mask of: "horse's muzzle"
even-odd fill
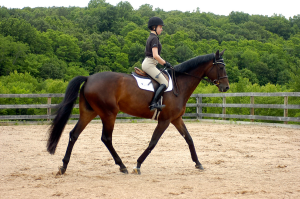
[[[219,86],[218,87],[220,92],[227,92],[229,90],[230,86],[228,85],[219,84]]]

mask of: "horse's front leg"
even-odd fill
[[[173,121],[172,122],[172,123],[184,138],[186,141],[189,147],[192,159],[196,164],[195,166],[197,169],[204,170],[204,169],[202,165],[199,161],[198,158],[194,145],[192,138],[189,133],[182,119],[182,117],[179,117],[179,118]]]
[[[140,169],[141,165],[154,148],[162,135],[169,125],[171,123],[168,121],[159,121],[157,126],[153,134],[150,142],[148,147],[147,148],[139,158],[138,158],[137,162],[137,166],[138,167],[134,168],[133,173],[137,174],[141,174],[140,171]]]

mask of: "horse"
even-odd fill
[[[69,140],[66,152],[63,160],[63,165],[59,169],[58,174],[63,175],[66,171],[74,144],[83,130],[97,115],[100,116],[102,123],[102,133],[101,140],[105,145],[111,154],[116,164],[120,166],[120,172],[127,174],[128,170],[115,150],[112,143],[112,135],[117,115],[119,111],[141,118],[152,118],[153,112],[150,111],[149,106],[154,93],[139,88],[135,79],[132,75],[128,74],[113,72],[102,72],[87,76],[77,76],[70,81],[67,87],[63,101],[58,105],[56,113],[48,132],[47,151],[53,155],[65,126],[68,121],[75,103],[79,94],[79,119],[75,126],[69,133]],[[171,92],[165,92],[163,95],[163,102],[166,106],[161,112],[157,121],[157,125],[154,131],[149,145],[137,160],[137,165],[134,170],[135,173],[141,174],[141,165],[154,148],[162,135],[171,123],[173,124],[185,140],[189,148],[192,160],[196,163],[195,167],[200,170],[204,169],[198,158],[194,145],[193,140],[186,127],[182,118],[185,112],[187,102],[190,97],[202,79],[206,78],[217,86],[220,92],[226,92],[229,88],[229,83],[223,58],[224,50],[220,53],[218,49],[217,52],[205,55],[201,55],[193,58],[178,65],[174,66],[173,71],[175,71],[173,78],[176,78],[179,94],[177,97]]]

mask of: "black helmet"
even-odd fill
[[[152,29],[153,28],[151,27],[160,25],[164,26],[163,20],[161,18],[157,17],[153,17],[149,19],[148,23],[148,27],[151,31]]]

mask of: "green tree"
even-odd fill
[[[186,45],[182,45],[182,46],[177,47],[175,50],[177,60],[179,63],[189,60],[189,59],[194,57],[193,51],[187,46]]]
[[[117,8],[105,2],[105,0],[91,0],[89,4],[90,12],[92,17],[96,17],[97,18],[96,25],[98,31],[100,32],[109,31],[110,29],[113,25],[117,16],[118,13]]]
[[[300,58],[300,33],[297,34],[292,36],[287,42],[287,48],[290,48],[290,53],[293,53],[291,54],[299,58]]]
[[[246,49],[243,53],[242,55],[241,53],[241,57],[239,65],[240,69],[246,68],[252,70],[255,66],[259,62],[260,58],[258,53],[252,50],[248,49]]]
[[[291,31],[292,30],[290,25],[288,21],[284,16],[280,15],[275,15],[270,18],[269,19],[268,23],[265,25],[266,29],[278,35],[283,37],[284,39],[288,39],[290,37]]]
[[[19,73],[27,72],[37,79],[58,78],[69,80],[72,76],[77,75],[76,71],[92,73],[106,71],[130,72],[133,66],[139,65],[144,57],[145,42],[149,34],[147,23],[150,17],[155,16],[161,17],[166,25],[160,39],[163,46],[161,56],[166,60],[174,65],[196,56],[215,52],[219,49],[227,49],[224,56],[226,67],[230,82],[237,83],[245,77],[251,84],[264,86],[269,83],[284,85],[288,82],[299,68],[300,58],[300,33],[299,16],[295,16],[288,20],[279,14],[271,17],[259,15],[251,15],[241,12],[231,12],[229,16],[221,16],[210,13],[200,13],[199,9],[194,12],[171,11],[167,12],[158,7],[153,10],[153,6],[149,4],[142,5],[139,9],[134,10],[129,2],[120,2],[115,6],[108,3],[104,0],[91,0],[86,8],[73,7],[31,8],[27,7],[23,9],[8,9],[0,6],[0,75],[7,75],[15,70]]]
[[[33,51],[35,49],[33,48],[37,45],[36,40],[37,36],[37,32],[35,28],[31,26],[32,25],[23,19],[14,18],[10,18],[6,20],[5,20],[0,23],[0,34],[2,34],[4,36],[11,36],[13,37],[15,41],[26,43],[30,46]]]
[[[290,87],[292,92],[300,92],[300,68],[296,70],[295,73],[291,73],[290,76],[291,74],[291,79],[289,83],[289,87]]]
[[[82,63],[82,67],[87,71],[89,71],[90,74],[93,73],[95,68],[97,64],[97,59],[98,57],[96,52],[95,51],[91,51],[87,50],[88,51],[83,51],[81,54],[80,60],[78,60]]]
[[[56,50],[56,54],[59,58],[68,62],[77,62],[80,56],[80,49],[77,43],[78,41],[77,39],[65,34],[64,34],[57,38],[57,41],[59,45],[59,46]]]
[[[249,21],[249,19],[250,15],[246,13],[242,12],[238,12],[232,11],[229,15],[229,21],[233,23],[238,24],[244,23]]]
[[[0,79],[0,93],[7,94],[28,94],[35,93],[37,89],[38,85],[38,81],[28,73],[19,73],[15,71],[6,76],[1,76]],[[36,100],[35,100],[31,98],[1,98],[0,100],[0,104],[34,104]],[[1,109],[0,112],[1,115],[31,115],[35,114],[34,109]]]
[[[66,82],[62,80],[58,80],[48,79],[42,82],[42,86],[44,90],[45,93],[65,93],[67,86],[69,82],[66,81]],[[53,103],[55,103],[54,101]]]
[[[138,43],[134,43],[130,48],[127,54],[128,54],[128,58],[129,60],[130,66],[134,65],[137,61],[142,62],[145,56],[145,46],[142,45]]]
[[[145,30],[140,29],[137,29],[133,30],[127,33],[126,37],[125,38],[126,43],[138,43],[142,45],[145,45],[148,37],[149,36],[149,32]]]
[[[127,71],[128,66],[129,68],[129,62],[128,55],[124,53],[117,53],[116,56],[116,58],[112,68],[113,70],[113,71],[126,73]]]
[[[78,45],[78,39],[76,38],[58,31],[48,30],[46,34],[48,38],[52,40],[52,47],[56,56],[60,59],[64,60],[68,62],[75,62],[79,60],[80,54],[80,49]]]
[[[126,37],[128,33],[136,29],[138,29],[138,25],[133,22],[129,22],[126,26],[123,27],[120,33],[123,37]]]
[[[40,69],[40,77],[44,79],[63,79],[65,75],[67,68],[67,64],[63,61],[60,60],[56,58],[51,58],[51,59],[43,64]]]
[[[88,8],[97,8],[99,6],[106,6],[107,5],[106,0],[90,0],[90,2],[88,4]]]
[[[9,18],[10,16],[9,12],[7,8],[3,6],[0,6],[0,19]]]
[[[241,70],[241,76],[244,78],[250,79],[248,80],[253,84],[258,84],[259,82],[258,78],[257,80],[257,75],[250,70],[246,68],[245,68]]]
[[[121,1],[116,5],[117,13],[117,18],[122,18],[127,19],[127,20],[131,18],[131,15],[133,11],[133,8],[131,4],[127,1]]]
[[[228,65],[226,65],[226,72],[230,83],[238,82],[240,77],[241,77],[241,72],[238,68],[237,66],[231,67]]]
[[[87,72],[84,68],[82,68],[78,65],[75,64],[77,63],[70,63],[64,75],[64,79],[65,81],[69,81],[75,77],[78,76],[89,76],[88,70]]]
[[[12,72],[7,76],[4,76],[0,77],[1,83],[7,87],[8,93],[15,94],[19,94],[34,93],[38,84],[38,83],[37,79],[36,79],[28,73],[27,72],[23,73],[19,73],[16,71]],[[18,100],[22,100],[20,99],[15,99]]]
[[[149,4],[143,4],[145,5],[141,5],[137,11],[138,11],[138,14],[139,12],[141,16],[149,19],[150,18],[154,16],[155,14],[155,12],[153,10],[153,6]]]
[[[264,72],[268,74],[268,82],[275,84],[277,83],[278,75],[281,72],[285,70],[288,66],[285,60],[280,58],[277,54],[272,54],[264,53],[261,58],[261,61],[267,64],[268,69],[265,71]]]
[[[40,71],[42,66],[46,63],[50,61],[50,59],[49,57],[45,55],[33,54],[28,54],[25,58],[24,62],[24,66],[20,72],[27,72],[29,73],[36,78],[40,77]]]
[[[26,44],[21,43],[23,42],[14,42],[12,37],[10,36],[5,37],[0,34],[0,44],[1,42],[0,49],[0,76],[7,75],[15,70],[21,71],[24,72],[22,65],[24,64],[24,58],[29,51],[29,46]]]

